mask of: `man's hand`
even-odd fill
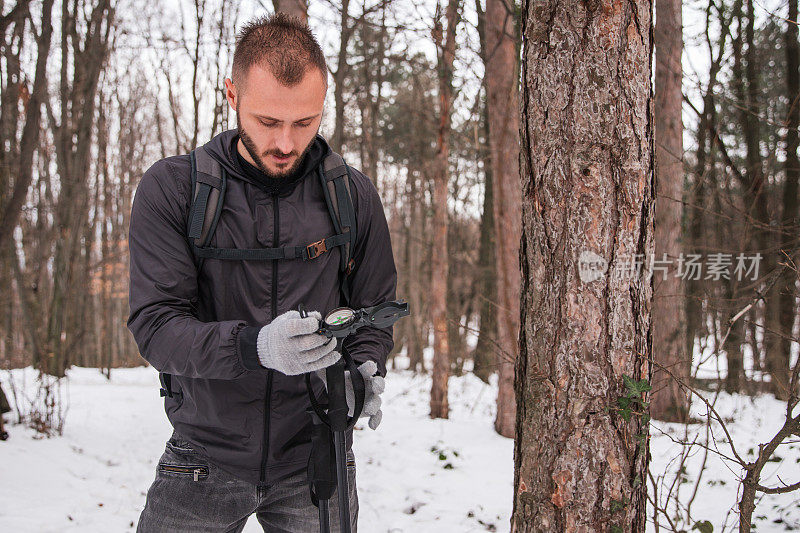
[[[373,361],[367,361],[357,368],[364,378],[365,386],[365,395],[363,408],[360,417],[369,417],[368,426],[375,431],[382,419],[382,413],[381,409],[382,400],[380,395],[385,391],[385,381],[383,377],[379,375],[374,375],[377,371],[377,364]],[[345,370],[345,392],[347,404],[349,409],[348,416],[352,416],[354,412],[355,400],[353,387],[349,371]],[[317,375],[321,378],[327,387],[326,375],[324,369],[316,371]]]
[[[336,338],[327,339],[324,335],[316,333],[322,315],[317,311],[310,312],[306,318],[301,318],[298,310],[289,310],[260,329],[257,340],[257,353],[262,366],[276,370],[286,375],[297,375],[326,368],[336,362],[340,356],[335,350]]]

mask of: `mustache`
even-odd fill
[[[268,150],[263,153],[264,156],[274,155],[278,157],[288,157],[293,155],[297,155],[297,151],[293,151],[287,154],[285,154],[278,150]]]

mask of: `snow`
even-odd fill
[[[731,457],[733,452],[719,423],[712,424],[710,434],[706,435],[706,407],[701,401],[693,401],[690,416],[702,422],[686,426],[679,424],[654,423],[651,428],[651,472],[655,478],[668,472],[665,483],[659,482],[660,501],[663,506],[668,487],[680,469],[681,445],[674,441],[699,443],[690,450],[685,463],[686,474],[674,486],[682,505],[683,523],[677,524],[690,532],[695,522],[708,520],[713,524],[715,532],[738,528],[738,495],[739,481],[745,474],[737,463],[710,452],[706,455],[703,445]],[[714,406],[727,427],[738,454],[746,461],[754,461],[760,443],[766,443],[774,436],[783,424],[787,404],[765,394],[752,398],[744,395],[720,393]],[[774,532],[800,529],[800,493],[781,495],[758,495],[756,511],[753,517],[756,531]],[[793,439],[779,447],[771,462],[763,469],[761,485],[774,487],[781,486],[780,480],[789,484],[800,480],[800,441]],[[692,521],[685,521],[686,508],[699,477],[700,481],[696,496],[690,508]],[[707,392],[703,395],[711,402],[714,392]],[[707,462],[701,477],[699,474],[704,458]],[[666,524],[662,517],[660,524],[663,528]],[[652,496],[652,484],[647,484]],[[674,504],[670,513],[675,516]]]
[[[70,405],[62,437],[40,438],[31,429],[9,424],[10,440],[0,443],[0,531],[31,532],[79,531],[84,532],[133,531],[171,428],[164,414],[156,372],[151,368],[113,369],[111,382],[93,368],[71,368],[64,393]],[[513,441],[496,435],[493,428],[496,382],[487,385],[470,374],[449,378],[451,417],[447,420],[428,419],[429,376],[390,369],[384,400],[384,420],[376,432],[357,425],[354,448],[357,460],[361,532],[508,531],[513,492]],[[786,405],[765,394],[753,399],[742,395],[720,394],[715,406],[727,424],[740,455],[751,460],[759,442],[766,442],[781,424]],[[736,523],[737,481],[741,468],[710,453],[690,510],[692,520],[679,523],[689,532],[696,521],[709,520],[717,532]],[[706,443],[706,424],[684,425],[653,423],[651,430],[651,472],[656,479],[666,473],[665,487],[680,469],[681,441]],[[800,528],[800,505],[797,494],[763,496],[755,512],[756,531],[777,532]],[[800,478],[800,440],[778,448],[779,461],[769,463],[763,484],[793,483]],[[686,481],[675,483],[684,511],[691,497],[705,453],[696,445],[686,461]],[[9,379],[31,390],[36,374],[30,368],[1,373],[0,380],[10,397]],[[717,449],[729,456],[731,452],[718,425],[712,425]],[[706,410],[702,403],[694,402],[691,414],[701,420]],[[253,516],[244,531],[262,531]],[[658,496],[663,503],[665,489],[661,488]]]
[[[12,438],[0,444],[0,531],[43,533],[61,531],[101,532],[134,530],[146,493],[155,475],[156,464],[172,431],[158,393],[158,375],[150,366],[130,369],[113,369],[110,382],[95,368],[72,368],[68,373],[69,409],[62,437],[40,438],[31,430],[19,425],[6,425]],[[360,507],[359,532],[504,531],[509,527],[513,487],[513,441],[495,434],[493,426],[496,386],[487,385],[472,375],[450,378],[451,417],[447,420],[428,419],[429,377],[394,370],[387,376],[382,425],[374,432],[359,422],[354,439]],[[12,403],[9,380],[32,387],[36,374],[29,368],[0,374],[0,380]],[[255,518],[251,517],[244,532],[262,531]]]

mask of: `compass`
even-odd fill
[[[343,338],[355,333],[361,327],[370,326],[378,328],[386,328],[391,326],[402,317],[409,315],[408,303],[402,300],[385,302],[378,305],[355,310],[348,307],[340,307],[328,312],[320,323],[317,333],[330,337]],[[308,316],[302,304],[299,309],[302,317]]]
[[[346,307],[342,307],[333,310],[327,314],[323,321],[325,327],[331,330],[342,330],[348,328],[356,319],[356,312],[352,309]]]

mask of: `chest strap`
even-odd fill
[[[255,249],[237,248],[216,248],[206,247],[202,248],[194,245],[196,255],[200,258],[210,258],[222,260],[264,260],[287,259],[301,259],[305,261],[314,259],[335,247],[350,243],[350,236],[346,234],[339,234],[315,242],[305,246],[293,246],[277,248],[259,248]]]

